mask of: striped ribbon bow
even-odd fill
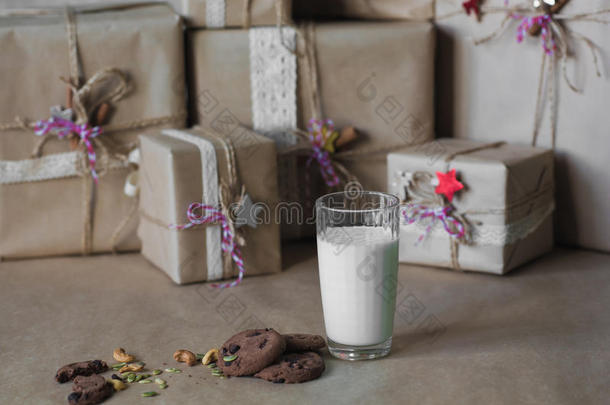
[[[464,238],[466,231],[464,224],[452,215],[453,208],[451,205],[447,205],[440,207],[433,207],[417,204],[408,204],[408,209],[403,209],[403,216],[407,225],[408,225],[430,218],[433,220],[426,226],[425,232],[419,236],[416,243],[419,244],[428,235],[439,220],[441,221],[446,232],[452,237],[456,239],[460,239]]]
[[[70,120],[54,116],[47,120],[41,120],[36,123],[34,131],[36,135],[43,136],[53,132],[55,134],[61,139],[73,133],[77,135],[86,147],[91,174],[96,184],[98,183],[98,176],[95,169],[96,161],[96,154],[92,143],[92,139],[98,136],[103,132],[102,128],[98,126],[92,127],[87,124],[77,124]]]
[[[307,163],[308,168],[311,164],[312,160],[315,159],[319,163],[322,176],[327,186],[332,187],[339,185],[340,180],[336,173],[331,161],[329,152],[324,148],[326,143],[335,132],[333,120],[328,119],[322,120],[310,119],[308,126],[308,134],[312,149],[312,154]]]
[[[233,232],[228,218],[223,214],[221,210],[212,206],[199,203],[191,203],[187,211],[187,216],[189,223],[182,225],[170,225],[171,229],[184,230],[199,225],[216,223],[220,223],[222,230],[222,236],[221,247],[224,252],[230,254],[239,271],[237,279],[229,283],[216,284],[212,284],[212,287],[219,288],[224,288],[237,286],[243,279],[245,271],[243,258],[240,250],[235,241],[235,236]]]

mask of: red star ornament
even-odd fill
[[[453,198],[454,193],[464,188],[464,185],[456,179],[456,171],[457,170],[453,169],[446,173],[436,172],[439,183],[435,189],[435,193],[442,194],[451,202]]]

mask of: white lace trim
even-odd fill
[[[192,144],[198,147],[201,155],[203,190],[202,203],[216,207],[219,205],[219,191],[217,161],[215,147],[211,142],[203,138],[192,135],[188,133],[176,130],[162,130],[163,134]],[[210,225],[205,228],[206,232],[207,276],[206,280],[210,281],[223,279],[223,264],[221,246],[221,230],[220,225]]]
[[[225,27],[226,15],[226,5],[225,0],[206,0],[206,26],[212,28],[220,28]]]
[[[553,203],[540,206],[535,209],[528,215],[514,222],[502,225],[491,225],[483,223],[470,226],[470,241],[472,245],[503,246],[513,244],[524,239],[539,228],[540,225],[551,215],[555,207]],[[437,220],[426,237],[441,238],[448,238],[450,237],[444,228],[440,220]],[[401,228],[406,231],[412,233],[412,232],[425,233],[429,223],[416,223],[410,225],[402,224]]]
[[[0,184],[14,184],[18,183],[44,181],[47,180],[80,176],[83,170],[83,153],[78,151],[68,152],[48,155],[38,158],[15,161],[0,161]],[[127,163],[112,158],[105,167],[108,170],[112,170],[127,167]]]
[[[292,129],[296,128],[297,122],[297,104],[296,99],[297,77],[297,66],[296,55],[290,52],[286,47],[294,51],[296,44],[296,31],[290,27],[283,27],[281,36],[278,27],[258,27],[249,29],[250,71],[253,128],[259,132],[265,132]]]

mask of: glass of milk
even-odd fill
[[[320,283],[326,333],[330,353],[336,357],[349,360],[373,359],[387,355],[391,347],[397,283],[399,228],[399,199],[395,196],[378,192],[359,191],[353,193],[348,191],[329,194],[319,198],[316,202],[317,245]]]

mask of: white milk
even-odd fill
[[[392,335],[396,293],[396,280],[398,264],[398,239],[392,239],[391,231],[380,227],[359,227],[348,227],[327,228],[324,238],[318,237],[317,243],[321,292],[326,330],[327,335],[332,341],[346,345],[362,346],[382,343]]]

